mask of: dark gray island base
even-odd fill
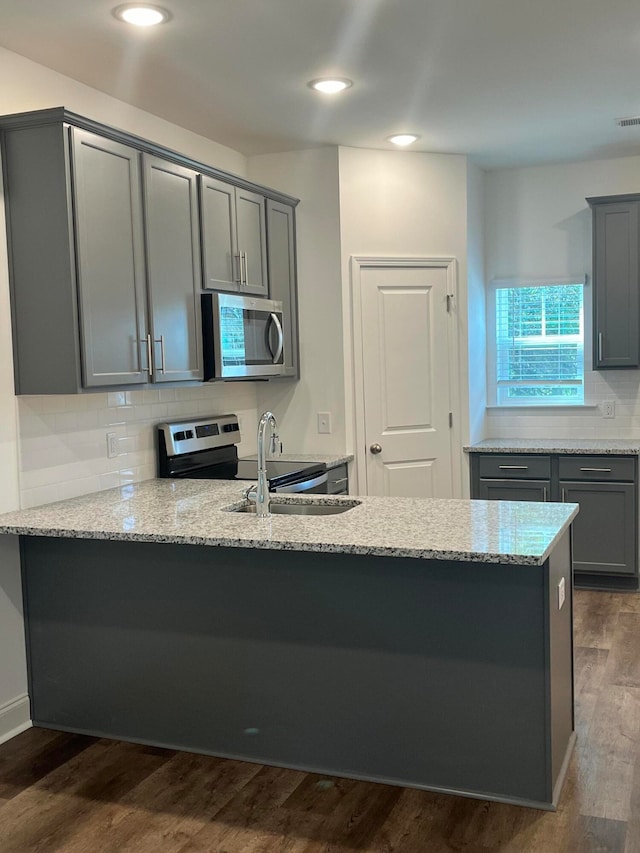
[[[414,559],[346,554],[31,536],[21,537],[33,724],[37,725],[319,772],[554,809],[573,744],[572,611],[570,536],[567,529],[542,565]],[[566,600],[559,609],[558,584],[565,577]]]

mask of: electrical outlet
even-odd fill
[[[615,401],[611,400],[602,402],[602,414],[603,418],[615,418]]]
[[[562,609],[565,599],[565,578],[563,577],[560,581],[558,585],[558,610]]]
[[[331,412],[319,412],[317,415],[317,430],[319,434],[330,434],[332,431],[331,416]]]
[[[113,458],[119,455],[117,433],[106,433],[107,445],[107,458]]]

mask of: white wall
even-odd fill
[[[460,345],[460,397],[462,404],[457,432],[462,443],[468,440],[468,412],[466,404],[468,391],[467,350],[467,161],[465,156],[340,148],[340,211],[343,302],[345,317],[346,413],[347,432],[352,448],[354,421],[352,382],[350,263],[352,256],[411,257],[455,257],[458,262],[458,306]],[[460,489],[466,490],[468,478],[464,473]]]
[[[349,447],[345,426],[342,303],[340,263],[338,152],[334,146],[279,154],[251,157],[248,162],[249,177],[255,181],[274,186],[301,200],[296,211],[300,351],[301,379],[297,382],[286,381],[265,383],[258,391],[259,408],[273,410],[278,420],[285,451],[303,448],[307,452],[342,452]],[[320,411],[332,413],[332,435],[317,434],[317,415]]]
[[[256,423],[256,394],[254,385],[137,391],[55,398],[49,397],[21,398],[17,405],[14,397],[5,232],[4,223],[0,221],[0,469],[2,473],[0,512],[15,509],[19,504],[18,471],[20,467],[23,505],[31,505],[153,476],[152,424],[166,417],[239,409],[247,439],[244,451],[253,452]],[[0,78],[6,84],[0,87],[0,115],[59,106],[149,139],[238,175],[246,175],[246,160],[241,154],[110,97],[8,51],[0,48]],[[0,537],[0,741],[28,721],[24,642],[17,542],[9,537]],[[117,432],[121,455],[114,460],[106,460],[106,431]]]
[[[615,159],[489,172],[486,177],[486,279],[535,276],[547,278],[557,276],[565,277],[585,273],[591,278],[591,213],[585,197],[640,191],[640,156]],[[530,409],[488,409],[485,429],[485,437],[617,437],[640,438],[640,371],[630,370],[593,372],[589,337],[587,333],[585,368],[585,399],[592,408]],[[604,400],[616,401],[616,419],[603,420],[599,404]],[[585,290],[585,329],[591,328],[591,307],[592,289],[589,284]]]
[[[485,365],[486,343],[486,315],[484,265],[484,185],[485,172],[473,164],[469,163],[467,177],[467,224],[469,331],[468,365],[469,373],[469,441],[473,443],[483,438],[485,433],[486,391],[486,370]]]

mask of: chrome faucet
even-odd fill
[[[257,436],[258,480],[256,492],[256,517],[261,518],[269,517],[269,496],[266,461],[266,441],[268,432],[270,429],[270,446],[271,452],[275,452],[279,438],[277,432],[277,422],[272,412],[268,411],[263,413],[258,424]]]

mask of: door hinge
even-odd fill
[[[451,312],[453,306],[454,294],[447,293],[446,298],[446,308],[447,312]]]
[[[449,421],[449,427],[452,428],[453,426],[453,413],[451,412],[449,412],[449,417],[448,415]]]

